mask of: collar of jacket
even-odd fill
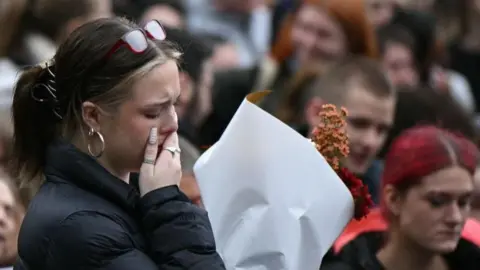
[[[62,140],[58,140],[49,145],[46,155],[45,175],[47,182],[66,182],[88,191],[106,199],[118,205],[128,212],[135,213],[136,205],[139,199],[139,192],[132,186],[119,179],[110,173],[92,157],[78,149],[70,143]]]
[[[334,251],[342,260],[350,265],[360,267],[354,269],[383,270],[383,268],[376,258],[376,254],[384,242],[384,238],[387,225],[383,218],[378,208],[373,210],[366,218],[360,221],[353,221],[346,227],[344,231],[334,244]],[[477,269],[480,264],[480,223],[469,218],[462,232],[462,237],[455,251],[444,256],[452,269],[465,269],[463,270]]]
[[[385,269],[378,260],[376,256],[384,241],[384,232],[368,232],[360,235],[342,249],[337,258],[346,263],[354,269],[363,270],[385,270]],[[454,252],[445,255],[444,257],[449,266],[450,269],[456,269],[471,270],[478,269],[478,265],[480,265],[480,247],[469,241],[462,238]]]

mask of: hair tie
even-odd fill
[[[42,71],[37,81],[37,82],[31,90],[31,96],[36,102],[47,104],[51,109],[54,115],[60,120],[64,119],[59,112],[59,110],[55,77],[55,75],[52,69],[54,66],[54,62],[52,59],[41,64]]]

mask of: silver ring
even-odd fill
[[[166,147],[162,149],[169,151],[172,155],[173,158],[175,155],[175,153],[181,153],[181,149],[174,147]]]
[[[155,164],[155,160],[151,159],[144,159],[143,163],[148,164],[154,165]]]

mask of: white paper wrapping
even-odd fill
[[[228,270],[318,270],[325,254],[353,216],[354,207],[352,195],[323,157],[308,140],[276,118],[259,108],[255,103],[269,93],[265,91],[251,94],[244,100],[220,140],[202,155],[195,165],[194,170],[200,189],[204,204],[209,214],[215,237],[218,251],[224,260]]]

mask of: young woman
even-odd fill
[[[11,270],[16,259],[17,255],[17,242],[19,230],[25,213],[24,201],[23,201],[13,180],[7,173],[0,169],[0,239],[3,241],[0,241],[0,270]]]
[[[59,48],[52,62],[26,70],[21,76],[16,86],[13,104],[14,142],[14,169],[23,181],[23,185],[35,185],[34,179],[45,178],[44,182],[31,202],[23,223],[19,238],[19,257],[15,269],[41,270],[70,269],[141,270],[174,269],[225,269],[222,260],[217,253],[212,231],[206,212],[195,206],[178,188],[181,172],[177,133],[177,118],[174,106],[180,90],[177,63],[178,53],[165,42],[156,45],[155,41],[165,39],[165,33],[158,21],[151,21],[142,28],[121,19],[101,19],[84,25],[72,33]],[[135,189],[129,182],[130,172],[139,172],[139,190]]]
[[[477,269],[480,264],[480,237],[464,231],[476,225],[476,235],[479,225],[465,224],[470,213],[470,202],[474,187],[473,175],[477,166],[478,151],[475,145],[468,140],[432,126],[413,127],[406,131],[395,140],[386,158],[382,187],[382,199],[381,214],[388,225],[385,230],[378,226],[372,231],[368,222],[353,224],[356,229],[347,229],[337,241],[338,261],[326,263],[322,266],[321,270],[395,270],[399,269],[420,270],[434,270]]]

